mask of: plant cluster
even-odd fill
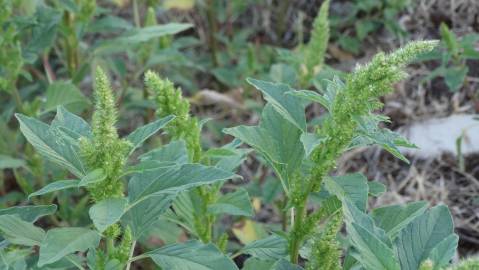
[[[407,33],[398,22],[397,17],[403,10],[410,6],[415,4],[414,1],[406,0],[356,0],[352,1],[348,1],[345,5],[344,13],[336,14],[331,18],[332,26],[336,31],[333,32],[333,38],[337,40],[340,46],[347,51],[356,54],[360,53],[362,43],[369,35],[378,31],[384,28],[390,33],[398,37],[404,37]]]
[[[459,90],[463,85],[468,83],[467,76],[469,73],[469,67],[466,65],[468,60],[479,60],[479,54],[475,48],[476,44],[479,39],[478,34],[469,34],[459,38],[453,33],[445,23],[440,24],[441,45],[432,52],[423,55],[418,59],[425,61],[435,60],[439,61],[439,66],[437,67],[422,80],[425,81],[430,81],[441,76],[450,91],[455,92]]]
[[[203,36],[209,54],[196,55],[201,39],[185,36],[173,40],[172,35],[190,28],[189,24],[157,24],[155,1],[116,2],[132,5],[133,24],[120,18],[96,1],[43,1],[27,7],[17,0],[3,0],[0,6],[0,102],[5,105],[0,112],[0,269],[113,269],[293,270],[381,270],[466,270],[478,268],[478,260],[473,258],[451,264],[458,244],[451,215],[446,205],[430,206],[423,201],[369,208],[368,201],[386,192],[386,186],[359,173],[339,175],[335,171],[337,160],[349,150],[360,147],[378,146],[405,162],[399,147],[416,147],[400,135],[384,127],[390,119],[376,112],[382,108],[381,98],[393,91],[393,85],[407,77],[406,65],[436,50],[437,41],[416,41],[390,53],[379,53],[367,64],[358,66],[350,73],[338,72],[325,64],[330,36],[337,38],[337,32],[330,30],[329,12],[331,0],[324,1],[314,22],[310,39],[292,50],[278,49],[276,56],[271,46],[259,46],[250,40],[250,30],[235,34],[223,28],[246,10],[251,1],[162,1],[163,6],[197,6],[210,31]],[[257,125],[229,127],[221,131],[230,142],[215,148],[204,143],[203,125],[209,121],[192,115],[189,101],[178,84],[190,90],[196,88],[198,71],[211,74],[218,85],[232,87],[244,84],[244,77],[250,88],[257,89],[265,100]],[[386,18],[388,30],[400,32],[393,18],[409,1],[369,1],[353,1],[352,18],[359,18],[355,30],[358,41],[379,28],[379,24]],[[473,45],[457,38],[443,25],[443,43],[448,48],[443,59],[467,71],[464,58]],[[236,174],[249,156],[258,163],[261,176]],[[263,225],[256,214],[266,207],[279,214],[279,222]],[[311,104],[324,110],[321,121],[309,120],[305,112]],[[5,193],[6,178],[14,179],[19,191]],[[78,89],[91,82],[93,88],[91,101]],[[117,84],[113,84],[104,69],[109,71]],[[124,118],[135,119],[125,126]],[[134,84],[143,76],[143,85]]]

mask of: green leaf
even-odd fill
[[[254,241],[244,246],[240,251],[242,253],[248,254],[254,257],[259,258],[263,260],[275,260],[283,258],[288,255],[288,243],[286,239],[277,235],[270,235],[268,237]]]
[[[266,100],[273,105],[274,108],[281,114],[283,118],[289,121],[302,131],[306,131],[305,107],[301,100],[294,96],[286,94],[288,92],[293,90],[288,85],[279,83],[274,83],[248,78],[247,81],[257,89],[262,92]]]
[[[301,166],[304,155],[303,145],[300,140],[301,132],[298,128],[288,121],[287,121],[268,103],[264,109],[262,115],[262,120],[259,126],[240,126],[224,129],[224,133],[231,135],[239,139],[249,145],[262,155],[265,159],[273,168],[280,179],[285,191],[289,191],[289,177]]]
[[[369,193],[369,195],[376,197],[378,197],[386,191],[386,186],[383,184],[377,181],[368,181]]]
[[[238,268],[231,259],[222,253],[212,244],[203,244],[197,241],[190,241],[185,243],[169,245],[163,247],[146,253],[144,255],[148,256],[159,266],[163,269],[174,270],[213,270],[238,269]]]
[[[346,229],[348,233],[348,239],[352,247],[350,253],[365,269],[382,269],[401,270],[397,259],[390,240],[382,229],[375,226],[372,218],[357,208],[354,203],[347,200],[343,200],[343,213],[345,217]]]
[[[259,259],[254,257],[250,257],[244,262],[242,270],[259,270],[257,269],[266,270],[270,270],[273,266],[275,263],[275,261],[265,260]]]
[[[458,67],[450,67],[445,70],[444,75],[444,79],[446,84],[450,90],[451,91],[455,92],[461,88],[465,81],[465,79],[469,70],[467,66],[462,67],[460,66]]]
[[[372,211],[371,215],[376,225],[384,230],[389,235],[391,239],[394,239],[401,230],[416,218],[424,213],[428,206],[428,202],[420,201],[416,202],[409,203],[405,205],[394,205],[377,208]]]
[[[82,137],[91,138],[92,136],[92,132],[91,128],[87,122],[80,117],[72,113],[67,110],[62,106],[58,106],[57,109],[56,115],[51,124],[51,128],[58,128],[69,136],[74,140],[77,140]]]
[[[90,208],[89,213],[90,217],[98,231],[101,233],[105,230],[110,226],[118,222],[123,214],[127,204],[127,200],[124,198],[109,198],[111,199],[106,199],[97,203]]]
[[[5,215],[13,215],[17,216],[23,220],[29,222],[36,222],[40,217],[53,214],[57,211],[57,206],[52,204],[53,205],[47,205],[25,206],[18,206],[2,209],[0,209],[0,216]]]
[[[123,175],[128,175],[136,173],[142,173],[148,170],[156,170],[159,168],[164,167],[168,167],[172,166],[177,165],[176,163],[172,162],[161,162],[153,160],[144,160],[146,161],[141,161],[140,163],[127,167],[123,173]]]
[[[439,205],[430,209],[418,217],[404,228],[399,234],[396,240],[397,252],[401,265],[401,269],[406,270],[414,270],[418,269],[422,262],[430,257],[432,250],[435,248],[443,250],[444,243],[440,242],[454,234],[453,221],[450,213],[447,207],[443,205]],[[452,258],[441,258],[441,261],[445,260],[448,261]],[[446,255],[454,254],[454,252],[445,252]],[[448,243],[446,246],[450,246]]]
[[[327,138],[323,137],[320,137],[318,134],[305,132],[306,133],[302,133],[300,139],[303,145],[306,156],[309,157],[310,155],[313,151],[317,147]]]
[[[169,24],[149,26],[140,28],[136,28],[129,31],[116,38],[103,42],[95,49],[95,54],[108,54],[120,52],[134,47],[134,46],[144,42],[150,41],[152,39],[157,38],[168,35],[172,35],[185,30],[192,27],[192,24],[176,23],[169,23]]]
[[[156,170],[150,170],[133,176],[129,181],[128,191],[130,200],[130,203],[136,203],[150,196],[158,194],[175,194],[184,190],[201,185],[208,184],[233,178],[238,177],[237,175],[214,167],[210,167],[198,164],[183,164],[185,165],[177,166],[163,167]]]
[[[15,169],[26,166],[26,162],[24,160],[20,159],[16,159],[12,157],[4,155],[0,155],[0,170],[7,169]]]
[[[316,92],[309,90],[296,90],[288,92],[286,94],[294,96],[305,100],[314,102],[318,103],[322,105],[326,108],[328,108],[330,102],[322,95]]]
[[[89,102],[87,98],[83,94],[75,85],[70,82],[62,81],[56,81],[48,86],[46,96],[46,102],[44,108],[44,112],[48,112],[57,109],[57,106],[64,106],[72,110],[76,111],[80,111],[84,109],[88,106]]]
[[[42,241],[46,233],[40,228],[35,226],[31,223],[23,220],[17,216],[13,215],[0,215],[0,234],[11,243],[21,245],[30,246],[39,245]]]
[[[182,140],[176,140],[178,141],[173,141],[168,144],[161,147],[153,150],[144,154],[139,157],[140,160],[145,161],[150,160],[162,162],[173,162],[179,164],[183,164],[188,163],[189,159],[188,156],[188,152],[186,148],[185,142]]]
[[[72,253],[79,251],[83,252],[90,248],[95,248],[98,246],[101,236],[96,232],[88,229],[75,227],[71,227],[69,228],[57,228],[47,231],[46,235],[40,246],[39,258],[38,263],[38,267],[41,267],[47,264],[53,263]]]
[[[28,197],[29,199],[34,196],[37,196],[53,192],[70,188],[78,187],[78,185],[80,181],[78,180],[59,180],[45,186],[39,190],[30,194]]]
[[[325,185],[327,190],[332,194],[337,196],[341,200],[347,199],[349,201],[353,202],[360,211],[365,211],[367,205],[368,193],[368,182],[367,178],[363,175],[359,173],[355,173],[342,176],[330,177],[325,177]]]
[[[348,231],[350,233],[353,240],[353,246],[357,249],[357,253],[353,251],[352,256],[358,261],[367,269],[384,269],[399,270],[401,269],[392,249],[373,234],[360,225],[355,223],[352,223]]]
[[[210,149],[205,153],[205,157],[209,158],[211,162],[211,165],[229,171],[233,171],[243,163],[247,155],[252,151],[249,149],[238,148],[243,143],[238,139],[234,139],[232,142],[219,148]]]
[[[29,249],[18,249],[8,250],[8,251],[0,248],[0,269],[11,270],[27,270],[27,265],[25,259],[25,258],[31,254],[31,250]]]
[[[228,193],[222,196],[214,203],[208,206],[208,212],[216,215],[220,214],[224,214],[244,216],[251,217],[254,213],[251,204],[251,200],[247,192],[243,187],[234,192]]]
[[[451,259],[453,258],[456,253],[456,250],[458,246],[459,236],[454,233],[443,240],[432,249],[429,256],[430,260],[434,262],[434,270],[438,270],[450,264]]]
[[[72,145],[66,144],[66,142],[54,132],[50,129],[48,125],[33,118],[31,118],[21,114],[15,114],[20,124],[20,130],[26,138],[35,148],[41,155],[53,162],[62,166],[78,177],[82,177],[85,173],[84,168],[78,153],[77,154]]]
[[[302,270],[303,268],[301,266],[293,264],[290,262],[284,259],[280,259],[272,266],[271,270]]]
[[[133,239],[138,239],[152,227],[157,222],[160,217],[170,206],[175,196],[171,194],[158,194],[156,195],[150,196],[146,199],[142,201],[127,209],[121,218],[122,224],[129,225],[132,231]]]
[[[130,149],[130,154],[137,148],[145,141],[150,137],[153,135],[175,118],[174,116],[167,116],[151,123],[145,125],[137,129],[127,136],[127,140],[131,142],[133,146],[131,150]]]
[[[354,137],[350,147],[355,147],[371,145],[375,144],[380,146],[393,155],[407,163],[410,161],[399,152],[398,146],[414,148],[416,146],[407,141],[407,140],[397,133],[385,128],[381,128],[377,125],[381,122],[387,119],[376,115],[371,115],[366,117],[360,117],[354,118],[358,124],[356,137]]]
[[[55,39],[59,23],[62,17],[60,16],[63,14],[56,10],[45,5],[40,5],[36,7],[36,12],[34,15],[34,23],[31,29],[31,37],[29,41],[22,49],[23,56],[27,62],[32,63],[36,60],[38,54],[44,50],[52,45]]]
[[[106,179],[107,175],[104,173],[103,169],[99,168],[90,172],[83,177],[80,181],[78,185],[79,187],[88,186],[88,185],[97,183],[101,182]]]

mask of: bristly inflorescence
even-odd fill
[[[99,68],[97,67],[94,93],[95,103],[95,110],[93,114],[92,125],[93,136],[91,140],[86,138],[81,138],[80,142],[83,158],[89,170],[93,170],[98,168],[102,169],[106,177],[104,181],[94,184],[88,189],[91,194],[94,201],[100,201],[107,198],[118,197],[123,197],[123,184],[120,178],[122,173],[123,167],[126,161],[127,154],[131,146],[128,141],[119,138],[115,125],[117,121],[117,110],[115,106],[115,100],[106,74]]]
[[[335,162],[338,157],[350,144],[357,125],[355,119],[359,117],[368,115],[372,110],[380,108],[382,104],[379,100],[380,97],[392,91],[392,85],[398,82],[406,76],[404,69],[407,64],[416,58],[419,54],[430,51],[434,48],[437,43],[436,41],[418,41],[409,44],[403,48],[389,54],[380,53],[374,57],[370,63],[364,66],[358,66],[354,72],[348,76],[345,86],[338,92],[334,101],[330,115],[318,131],[321,135],[326,137],[326,141],[313,152],[312,158],[316,165],[313,170],[312,178],[317,188],[323,177],[335,166]]]
[[[315,19],[313,23],[313,27],[310,40],[304,49],[304,54],[305,74],[302,79],[301,84],[306,86],[313,77],[316,74],[322,69],[324,64],[324,60],[328,46],[330,33],[328,16],[329,10],[330,0],[326,0],[321,6],[318,15]]]
[[[0,90],[5,90],[10,91],[17,79],[23,65],[23,60],[21,47],[19,42],[17,39],[17,28],[9,21],[12,19],[13,13],[12,1],[3,1],[0,7],[0,34],[2,38],[0,40],[0,61],[2,65],[0,69]]]
[[[172,139],[183,139],[186,143],[190,155],[190,159],[194,162],[199,162],[201,158],[200,131],[199,125],[197,119],[190,116],[189,112],[190,108],[189,102],[182,97],[181,89],[174,87],[173,83],[168,80],[163,80],[155,73],[151,71],[147,71],[145,75],[145,84],[149,92],[157,104],[157,115],[160,117],[164,117],[170,115],[174,115],[177,117],[165,128]]]
[[[324,229],[321,233],[318,233],[312,237],[312,242],[311,251],[308,263],[306,269],[311,270],[337,270],[341,269],[340,264],[341,247],[337,239],[337,234],[341,228],[343,220],[342,213],[338,212],[330,218]]]

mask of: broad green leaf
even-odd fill
[[[90,32],[101,32],[99,33],[108,32],[113,32],[117,30],[128,30],[132,28],[133,27],[130,22],[120,17],[109,15],[105,16],[101,18],[93,20],[95,21],[89,23],[87,31]]]
[[[345,218],[346,228],[348,235],[348,239],[352,247],[350,254],[366,269],[383,269],[400,270],[399,262],[397,259],[390,240],[382,229],[375,226],[372,218],[357,208],[354,203],[347,200],[343,200],[343,213]]]
[[[416,202],[409,203],[405,205],[396,205],[386,206],[374,209],[371,213],[372,218],[377,226],[385,230],[385,232],[389,235],[391,239],[394,239],[401,230],[416,218],[424,213],[428,206],[428,202],[420,201]]]
[[[353,202],[361,211],[365,211],[367,205],[368,193],[368,182],[367,178],[363,175],[359,173],[355,173],[342,176],[328,177],[325,178],[325,185],[327,190],[332,194],[337,196],[341,200],[347,199],[349,201]]]
[[[322,95],[316,92],[308,90],[294,90],[296,91],[292,91],[285,93],[305,100],[314,102],[318,103],[322,105],[327,109],[329,105],[329,101]]]
[[[232,173],[214,167],[210,167],[198,164],[186,164],[182,165],[174,166],[160,168],[156,170],[150,170],[133,176],[129,181],[128,190],[130,201],[130,203],[136,203],[150,196],[158,194],[175,194],[186,189],[206,184],[210,184],[216,182],[234,178],[239,176]]]
[[[248,78],[247,81],[257,89],[262,92],[266,100],[273,105],[274,108],[281,114],[283,118],[289,121],[298,128],[303,131],[306,131],[305,107],[301,100],[294,96],[286,94],[288,92],[293,90],[287,85],[279,83],[274,83]]]
[[[174,116],[168,116],[163,118],[162,118],[151,123],[145,125],[137,129],[127,136],[127,140],[131,142],[133,146],[131,150],[130,149],[130,154],[137,148],[146,140],[157,132],[166,125],[172,120],[174,119]]]
[[[90,248],[95,248],[98,246],[101,236],[95,231],[83,228],[73,227],[69,227],[67,228],[57,228],[47,231],[46,235],[40,246],[39,258],[38,263],[38,267],[41,267],[47,264],[53,263],[72,253],[79,251],[83,252]]]
[[[123,225],[124,224],[130,226],[134,239],[138,239],[152,227],[157,222],[160,217],[170,206],[175,196],[170,194],[156,194],[158,195],[149,196],[147,199],[143,200],[130,208],[127,208],[121,219]]]
[[[18,249],[8,250],[0,249],[0,269],[11,270],[27,270],[27,265],[25,259],[27,256],[31,254],[31,249]]]
[[[1,235],[10,242],[14,244],[29,246],[39,245],[42,241],[46,233],[40,228],[35,226],[31,223],[23,220],[17,216],[13,215],[0,215],[0,235]]]
[[[53,214],[57,211],[57,205],[37,205],[35,206],[18,206],[2,209],[0,209],[0,216],[5,215],[13,215],[17,216],[23,220],[29,222],[36,222],[40,217]]]
[[[45,186],[39,190],[30,194],[28,198],[34,197],[32,196],[37,196],[49,193],[56,191],[63,190],[65,189],[78,187],[78,185],[80,181],[78,180],[60,180],[53,182]]]
[[[224,133],[231,135],[239,139],[249,145],[262,155],[273,168],[280,179],[286,192],[289,188],[289,178],[301,165],[304,155],[303,145],[300,140],[301,132],[298,128],[285,119],[270,105],[266,105],[262,114],[262,120],[259,126],[241,126],[225,129]]]
[[[21,159],[17,159],[9,156],[4,155],[0,155],[0,170],[7,169],[14,169],[26,166],[26,162],[25,161]]]
[[[52,45],[55,39],[59,23],[62,17],[62,13],[56,10],[45,5],[38,5],[35,12],[34,17],[34,23],[31,28],[31,37],[26,45],[22,49],[22,53],[27,62],[32,63],[36,60],[38,54],[43,52],[44,50]]]
[[[139,159],[143,161],[149,160],[161,162],[173,162],[179,164],[183,164],[187,163],[189,159],[188,156],[188,152],[186,148],[185,142],[182,140],[176,140],[178,141],[173,141],[168,144],[156,149],[155,149],[140,156]]]
[[[439,205],[430,209],[403,228],[396,239],[397,252],[401,265],[401,269],[406,270],[414,270],[418,269],[421,263],[430,257],[431,253],[434,248],[443,249],[441,242],[445,239],[454,235],[453,221],[450,213],[447,207],[443,205]],[[444,252],[448,255],[454,254],[454,252]],[[452,258],[440,258],[448,261]]]
[[[127,167],[123,173],[123,175],[128,175],[136,173],[142,173],[149,170],[156,170],[162,167],[169,167],[177,165],[175,162],[161,162],[153,160],[143,160],[145,161],[140,161],[140,163]]]
[[[259,258],[263,260],[275,260],[286,257],[288,254],[288,244],[286,239],[277,235],[270,235],[268,237],[254,241],[244,246],[240,251],[242,253],[248,254],[254,257]]]
[[[368,181],[369,193],[369,195],[376,197],[378,197],[386,191],[386,186],[383,184],[377,181]]]
[[[56,115],[51,124],[51,128],[59,128],[74,140],[78,140],[81,137],[92,138],[92,132],[91,128],[87,122],[80,117],[72,113],[67,110],[62,106],[58,106],[57,109]]]
[[[257,269],[266,270],[270,270],[273,266],[275,263],[275,261],[268,260],[264,260],[253,257],[250,257],[244,262],[242,270],[259,270]]]
[[[285,259],[280,259],[272,266],[271,270],[302,270],[303,268],[301,266],[293,264]]]
[[[438,245],[432,249],[429,256],[430,260],[434,262],[434,270],[439,270],[446,266],[450,264],[451,260],[454,256],[456,254],[456,250],[458,246],[459,236],[454,233],[441,241]]]
[[[399,264],[392,248],[387,245],[378,238],[371,232],[360,225],[353,222],[347,231],[351,236],[355,250],[353,251],[352,256],[366,269],[380,269],[401,270]]]
[[[234,192],[228,193],[222,196],[214,203],[208,206],[208,212],[216,215],[221,214],[237,215],[242,216],[246,216],[251,217],[254,213],[251,204],[251,200],[247,192],[243,187]]]
[[[232,142],[219,148],[215,148],[208,150],[204,155],[209,158],[212,163],[211,164],[222,169],[229,171],[234,171],[237,167],[241,165],[246,158],[246,155],[252,151],[249,149],[238,148],[243,143],[238,139],[234,139]]]
[[[366,117],[359,117],[355,119],[358,125],[356,133],[356,137],[354,137],[350,147],[355,147],[371,145],[375,144],[380,146],[393,155],[407,163],[409,163],[406,157],[402,155],[398,148],[399,146],[413,148],[417,146],[413,145],[400,135],[388,129],[379,127],[378,124],[382,121],[386,120],[385,118],[375,115],[371,115]]]
[[[281,63],[277,64],[273,64],[270,69],[269,74],[270,79],[275,82],[278,82],[287,84],[291,85],[295,85],[297,80],[297,76],[295,68],[293,66]]]
[[[134,47],[134,46],[152,39],[157,38],[168,35],[172,35],[185,30],[192,27],[192,24],[176,23],[169,23],[169,24],[149,26],[141,28],[135,28],[123,34],[116,38],[107,41],[100,44],[95,49],[95,54],[108,54],[120,52]]]
[[[89,211],[90,218],[92,219],[93,223],[99,232],[101,233],[109,227],[119,221],[124,212],[125,208],[127,204],[127,200],[124,198],[111,198],[99,202],[92,206]]]
[[[166,212],[164,216],[168,220],[177,224],[184,228],[193,235],[198,236],[195,226],[195,218],[194,214],[200,210],[201,204],[197,203],[199,201],[197,192],[193,190],[189,191],[182,192],[177,196],[173,202],[172,207],[174,212],[170,210]]]
[[[310,133],[306,132],[302,133],[300,139],[302,143],[307,157],[309,157],[313,150],[317,148],[325,139],[324,137],[320,137],[320,136],[314,133]]]
[[[82,93],[73,83],[64,81],[56,81],[48,86],[46,96],[46,102],[44,108],[44,112],[48,112],[57,109],[57,106],[63,106],[68,108],[74,111],[80,111],[87,107],[89,103],[88,99]]]
[[[84,168],[78,153],[76,153],[71,145],[65,144],[65,141],[50,129],[48,125],[33,118],[28,117],[21,114],[15,114],[20,124],[20,129],[26,138],[35,148],[43,156],[53,162],[62,166],[78,177],[82,177],[85,173]]]
[[[455,92],[461,88],[465,81],[465,79],[469,70],[468,67],[464,67],[458,66],[460,67],[449,67],[445,69],[444,75],[444,79],[446,84],[450,90],[451,91]]]
[[[217,247],[212,244],[204,244],[197,241],[190,241],[184,243],[168,245],[158,249],[145,253],[144,255],[148,256],[159,266],[163,269],[174,270],[233,270],[238,268],[231,259],[219,251]]]
[[[101,182],[106,179],[107,175],[104,173],[103,169],[99,168],[90,172],[83,177],[80,181],[78,185],[80,187],[87,186],[91,184],[95,184]]]

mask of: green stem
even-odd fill
[[[109,256],[113,254],[114,252],[115,247],[114,244],[114,239],[109,236],[108,237],[106,240],[106,249],[107,253]]]
[[[18,112],[23,113],[24,111],[23,102],[18,90],[16,86],[14,85],[13,85],[9,88],[12,89],[12,93],[11,93],[14,99]]]
[[[303,223],[306,213],[306,200],[295,208],[291,234],[290,245],[290,259],[292,263],[297,264],[299,255],[299,250],[303,241],[304,235],[302,232]]]
[[[217,41],[214,34],[218,32],[218,27],[215,15],[216,15],[216,12],[214,0],[208,0],[207,3],[207,18],[209,27],[208,36],[208,40],[211,53],[212,62],[215,68],[219,66],[218,55],[218,48]]]
[[[133,241],[130,251],[129,258],[127,262],[126,269],[126,270],[130,270],[131,264],[132,263],[131,259],[133,258],[134,250],[136,245],[136,241]]]
[[[139,28],[141,27],[140,23],[140,19],[139,12],[138,4],[137,0],[133,0],[133,10],[134,22],[136,27]]]

